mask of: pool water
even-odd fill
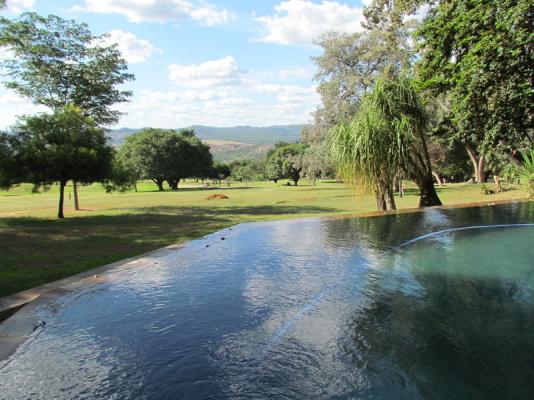
[[[104,282],[62,297],[37,313],[47,326],[36,331],[9,360],[0,363],[0,399],[267,399],[534,399],[534,202],[500,206],[449,210],[436,208],[425,212],[370,218],[321,219],[245,224],[205,237],[163,257],[152,257],[145,267],[117,270]]]

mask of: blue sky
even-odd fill
[[[319,97],[315,90],[314,67],[310,57],[320,54],[320,49],[312,43],[315,38],[329,30],[352,32],[361,30],[361,1],[256,0],[252,1],[205,0],[7,0],[8,8],[1,13],[12,18],[25,11],[34,10],[41,14],[55,14],[65,18],[86,22],[95,34],[110,33],[110,42],[117,42],[137,79],[127,86],[135,93],[130,103],[117,107],[126,113],[117,126],[174,128],[197,124],[216,126],[251,125],[259,126],[311,122],[311,114],[319,104]],[[7,127],[16,121],[16,115],[32,113],[45,109],[33,105],[1,87],[0,92],[0,127]],[[6,57],[5,52],[0,52],[0,57]]]

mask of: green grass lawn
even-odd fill
[[[269,183],[233,184],[229,187],[204,189],[199,184],[189,183],[175,192],[157,192],[149,182],[138,185],[138,192],[107,194],[99,184],[80,188],[81,211],[73,211],[73,197],[69,198],[72,188],[67,188],[65,220],[56,220],[58,194],[55,186],[46,192],[31,194],[31,185],[21,185],[9,191],[0,191],[0,297],[112,262],[177,242],[193,239],[232,225],[243,222],[289,218],[361,213],[376,210],[373,196],[359,194],[341,184],[323,181],[312,187],[303,180],[298,187]],[[481,195],[480,185],[450,184],[437,189],[444,204],[513,199],[526,197],[523,187],[494,195]],[[418,197],[414,187],[408,187],[405,198],[397,198],[397,208],[417,207]],[[207,200],[208,196],[215,193],[226,194],[229,200]]]

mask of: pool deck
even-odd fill
[[[32,333],[45,325],[35,315],[35,310],[46,305],[62,295],[75,291],[93,284],[107,280],[111,272],[119,269],[141,267],[154,258],[158,258],[185,247],[188,242],[182,242],[151,251],[140,255],[95,268],[63,279],[7,296],[0,298],[0,361],[7,359]],[[284,220],[288,222],[298,222],[316,218],[327,220],[360,217],[370,217],[417,212],[422,212],[426,209],[414,208],[409,208],[393,211],[338,215]],[[445,209],[490,206],[533,201],[526,198],[513,200],[467,203],[439,206],[430,208]],[[268,223],[274,221],[264,221]]]

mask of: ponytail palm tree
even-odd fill
[[[518,171],[520,175],[521,175],[526,179],[527,189],[530,195],[530,196],[534,196],[534,147],[530,151],[526,151],[522,152],[523,163],[522,164]]]
[[[400,173],[415,181],[420,190],[420,198],[419,207],[433,206],[441,204],[434,187],[430,162],[425,137],[427,121],[425,110],[412,80],[406,76],[400,76],[395,78],[383,77],[377,80],[372,91],[363,97],[359,111],[351,121],[343,123],[333,128],[330,133],[330,146],[331,154],[341,176],[349,182],[369,191],[373,190],[377,198],[378,209],[395,209],[392,186],[395,177]]]

